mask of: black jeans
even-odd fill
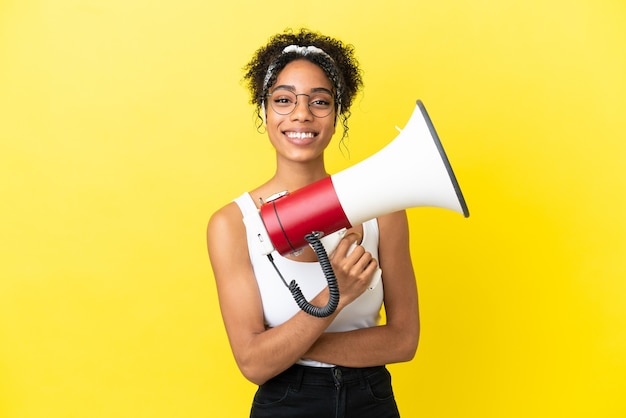
[[[259,387],[254,397],[250,418],[304,418],[308,417],[317,418],[398,418],[399,414],[392,388],[390,374],[384,366],[365,368],[350,368],[342,367],[324,368],[295,365]]]

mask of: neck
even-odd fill
[[[277,187],[282,188],[282,190],[294,191],[298,189],[306,186],[314,182],[322,179],[328,176],[328,174],[323,166],[313,169],[310,167],[305,167],[299,166],[298,169],[292,169],[286,170],[277,169],[270,182]]]
[[[285,190],[291,192],[306,186],[316,181],[323,179],[329,175],[326,170],[323,159],[312,161],[306,163],[289,161],[279,161],[274,175],[266,185],[273,189],[273,193]]]
[[[312,161],[306,163],[290,161],[278,161],[274,176],[265,183],[251,192],[251,194],[255,202],[260,202],[272,195],[284,191],[293,192],[308,185],[324,178],[330,175],[326,172],[323,159],[314,162]]]

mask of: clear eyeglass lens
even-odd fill
[[[296,94],[288,90],[276,90],[268,95],[268,99],[273,110],[280,115],[287,115],[292,113],[295,109],[299,101],[306,100],[308,104],[309,111],[316,117],[326,117],[333,111],[334,105],[334,101],[332,95],[324,92],[318,92],[310,94]]]

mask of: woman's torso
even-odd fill
[[[259,289],[264,315],[264,319],[268,327],[275,327],[285,322],[297,313],[299,309],[290,292],[285,285],[266,256],[257,250],[256,238],[254,231],[246,228],[249,255]],[[374,288],[365,292],[357,299],[341,311],[326,330],[328,332],[338,332],[378,326],[383,299],[383,285],[381,280]],[[275,251],[271,254],[277,267],[288,283],[292,280],[296,280],[306,299],[311,300],[328,285],[318,262],[302,262],[282,256]],[[374,258],[378,259],[378,252],[379,232],[377,220],[373,219],[363,223],[363,238],[361,244]],[[235,200],[248,224],[252,222],[262,222],[255,204],[248,192],[244,194]],[[310,360],[302,359],[299,363],[305,365],[327,367],[331,365]]]

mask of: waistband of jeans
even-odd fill
[[[357,382],[363,382],[366,378],[381,371],[385,370],[385,366],[379,366],[360,368],[355,368],[339,366],[331,367],[316,367],[306,366],[295,364],[274,378],[278,380],[287,380],[307,384],[329,384],[336,385],[338,381],[347,384]]]

